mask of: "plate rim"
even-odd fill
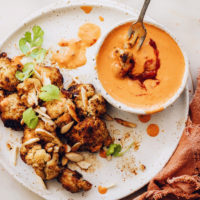
[[[29,17],[25,17],[25,19],[20,23],[15,26],[10,33],[5,36],[0,42],[0,50],[9,40],[13,35],[32,21],[38,18],[55,10],[56,11],[60,9],[63,9],[73,7],[78,7],[86,5],[89,6],[105,7],[117,9],[126,12],[130,14],[130,13],[134,11],[134,8],[130,9],[129,7],[122,3],[117,2],[113,0],[73,0],[69,1],[65,0],[59,0],[61,1],[51,3],[44,7],[32,13]],[[0,157],[0,163],[7,172],[13,177],[21,184],[30,191],[34,192],[34,193],[43,198],[48,199],[49,194],[48,196],[46,193],[42,193],[34,188],[32,188],[27,185],[14,173],[8,168],[7,169],[6,165]],[[185,111],[184,122],[186,122],[189,110],[189,96],[188,81],[187,84],[185,88],[181,94],[186,93],[186,108],[187,112],[186,113]],[[155,174],[148,178],[148,181],[142,182],[141,186],[138,187],[133,190],[135,191],[128,191],[130,192],[125,195],[121,196],[116,199],[119,199],[132,195],[146,185],[155,175]],[[179,142],[182,135],[181,133],[180,136],[174,149],[164,165],[165,166],[175,151],[179,143]],[[156,22],[155,20],[147,16],[151,21]],[[180,130],[180,132],[183,132],[184,128]],[[189,74],[189,79],[191,79],[191,77]],[[160,171],[164,167],[161,167]],[[138,13],[137,9],[135,12]],[[185,52],[184,48],[183,51]],[[182,44],[181,47],[182,49]]]

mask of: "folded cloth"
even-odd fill
[[[150,182],[148,186],[147,192],[136,198],[138,200],[200,200],[200,76],[199,74],[196,92],[190,105],[190,113],[184,131],[177,148],[173,155],[167,164]]]

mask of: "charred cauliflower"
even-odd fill
[[[26,127],[24,131],[24,135],[22,139],[22,146],[20,150],[20,154],[23,161],[29,165],[31,165],[34,169],[37,175],[41,177],[44,180],[50,180],[58,176],[61,170],[61,168],[59,165],[59,152],[63,145],[55,133],[51,133],[44,129],[44,122],[40,121],[37,126],[35,130]]]
[[[73,145],[79,142],[81,143],[80,150],[86,150],[92,152],[98,152],[101,148],[101,147],[105,145],[106,146],[110,145],[112,142],[112,140],[106,127],[106,124],[100,119],[96,117],[88,117],[86,119],[74,126],[70,132],[66,134],[66,136],[70,144]]]
[[[34,78],[27,78],[25,81],[19,84],[18,83],[17,90],[20,97],[21,95],[21,99],[24,104],[28,107],[37,106],[38,104],[38,96],[40,89],[42,86],[41,82],[38,79]]]
[[[73,84],[68,88],[68,92],[72,95],[72,99],[74,100],[77,110],[78,114],[82,119],[88,116],[96,116],[98,117],[106,113],[106,103],[103,97],[99,94],[95,94],[95,90],[92,84]]]
[[[6,127],[10,127],[14,129],[15,130],[20,130],[23,128],[21,124],[20,124],[22,117],[23,113],[26,109],[26,108],[23,103],[19,97],[16,93],[12,94],[11,94],[6,97],[0,102],[0,106],[1,118],[3,122]]]
[[[20,70],[22,68],[21,65],[17,64],[12,60],[9,58],[8,58],[6,53],[1,53],[0,56],[0,88],[7,91],[15,91],[17,86],[19,82],[15,76],[17,70]]]
[[[50,84],[52,84],[58,86],[60,88],[64,87],[63,86],[63,77],[58,68],[45,66],[36,66],[35,68],[42,78],[42,81],[45,86],[45,83]],[[48,78],[50,81],[50,83],[48,83]]]
[[[60,175],[58,178],[58,181],[62,184],[64,188],[73,193],[79,192],[82,191],[87,191],[91,189],[92,185],[92,184],[87,181],[82,179],[82,175],[76,171],[73,171],[69,169],[65,169]]]

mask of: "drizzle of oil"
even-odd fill
[[[98,186],[98,191],[100,194],[104,194],[108,192],[107,191],[108,189],[106,187]]]
[[[80,8],[87,14],[88,14],[92,11],[93,7],[91,6],[81,6]]]
[[[149,121],[150,121],[151,117],[151,115],[138,115],[138,119],[143,123],[145,123]]]
[[[152,137],[156,137],[159,133],[159,126],[156,124],[150,124],[147,128],[147,134]]]
[[[102,23],[104,21],[104,17],[100,16],[99,15],[99,19]]]

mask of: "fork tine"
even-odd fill
[[[138,39],[138,35],[137,32],[134,32],[133,37],[131,40],[132,44],[133,47],[136,43]]]
[[[141,46],[142,46],[144,41],[146,37],[146,35],[142,36],[139,40],[139,41],[137,45],[137,51],[140,50]]]
[[[131,26],[128,31],[128,39],[132,38],[131,37],[134,33],[133,28],[132,30],[132,26]]]

